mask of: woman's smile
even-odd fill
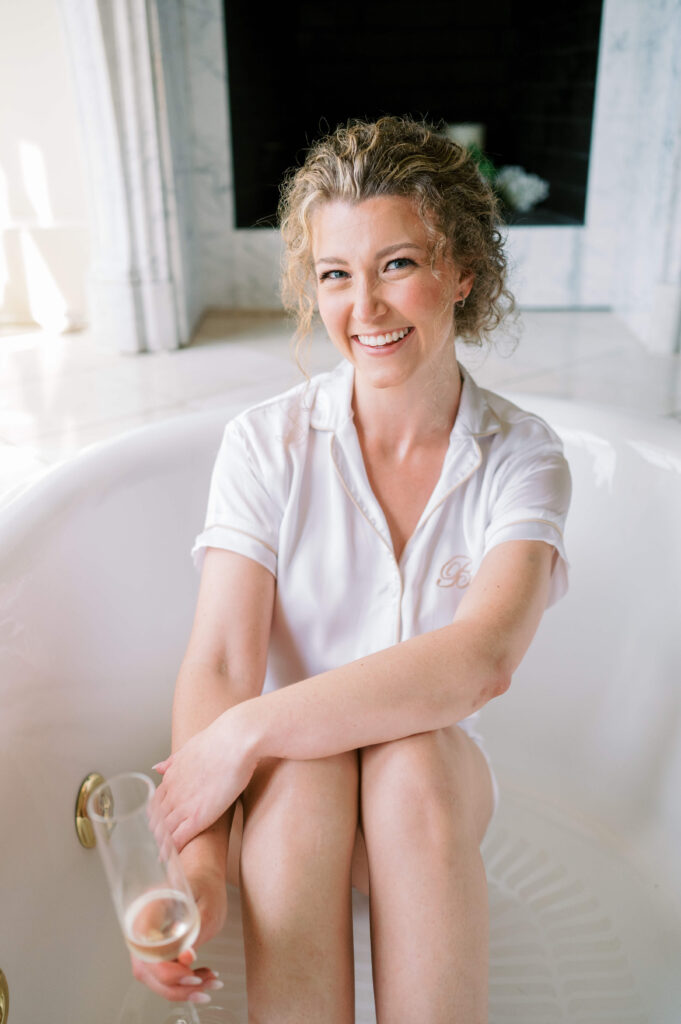
[[[414,329],[413,327],[409,326],[390,331],[384,333],[372,334],[359,333],[352,336],[353,341],[365,347],[372,349],[377,352],[390,348],[394,348],[398,342],[410,336]]]

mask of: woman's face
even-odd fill
[[[464,278],[452,262],[443,260],[436,264],[437,277],[431,269],[426,228],[408,197],[375,197],[355,205],[334,200],[317,207],[312,216],[312,238],[319,310],[329,336],[340,352],[354,364],[357,373],[375,386],[386,387],[399,384],[416,374],[431,376],[433,372],[450,371],[455,367],[453,313],[453,303],[469,293],[473,277]]]

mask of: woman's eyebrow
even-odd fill
[[[331,256],[326,257],[321,257],[315,261],[315,265],[318,265],[320,263],[326,263],[348,265],[346,261],[339,257]]]
[[[423,247],[415,243],[409,242],[398,242],[382,249],[375,254],[375,258],[380,259],[394,252],[404,249],[415,249],[423,252]],[[329,263],[338,264],[346,266],[348,262],[342,258],[333,256],[321,257],[315,261],[315,265],[322,263]]]
[[[387,247],[376,253],[376,258],[381,258],[401,249],[414,249],[423,251],[421,246],[415,243],[409,242],[400,242]]]

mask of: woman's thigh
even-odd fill
[[[270,845],[274,853],[288,843],[302,851],[306,842],[321,850],[325,842],[331,850],[335,844],[345,845],[354,841],[358,820],[358,800],[359,772],[357,751],[350,751],[328,758],[304,761],[268,758],[260,762],[249,785],[241,796],[235,814],[230,837],[228,864],[228,881],[238,885],[238,868],[244,845],[244,833],[251,832],[251,842],[257,834],[257,842]]]
[[[321,798],[326,814],[333,813],[333,793],[340,797],[344,808],[348,792],[357,791],[359,785],[368,798],[371,786],[380,802],[382,789],[387,800],[395,798],[393,786],[398,786],[403,799],[407,799],[406,791],[400,780],[406,774],[410,790],[416,783],[428,790],[434,780],[440,791],[444,782],[455,814],[457,803],[469,807],[478,841],[482,841],[494,808],[494,790],[487,760],[478,746],[464,730],[455,725],[446,728],[380,744],[317,761],[295,762],[273,759],[263,761],[238,803],[230,836],[228,864],[228,882],[238,886],[238,870],[243,830],[243,803],[251,813],[259,802],[271,807],[277,800],[277,795],[289,797],[297,790],[298,814],[311,821]],[[369,891],[369,875],[366,845],[358,806],[352,862],[352,885],[366,895]],[[299,766],[293,771],[283,772],[287,766]],[[306,802],[305,791],[311,797]]]

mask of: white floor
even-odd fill
[[[291,326],[283,316],[264,313],[212,313],[205,316],[190,346],[176,352],[128,356],[99,349],[86,331],[53,337],[35,328],[4,328],[0,336],[0,503],[5,502],[51,466],[75,455],[79,450],[150,422],[220,404],[237,391],[249,402],[271,395],[302,379],[290,350]],[[527,312],[522,315],[520,342],[513,352],[460,351],[459,355],[482,385],[500,390],[558,395],[681,420],[681,356],[651,355],[616,316],[607,312]],[[303,361],[310,374],[335,365],[339,356],[320,330],[312,339]]]

